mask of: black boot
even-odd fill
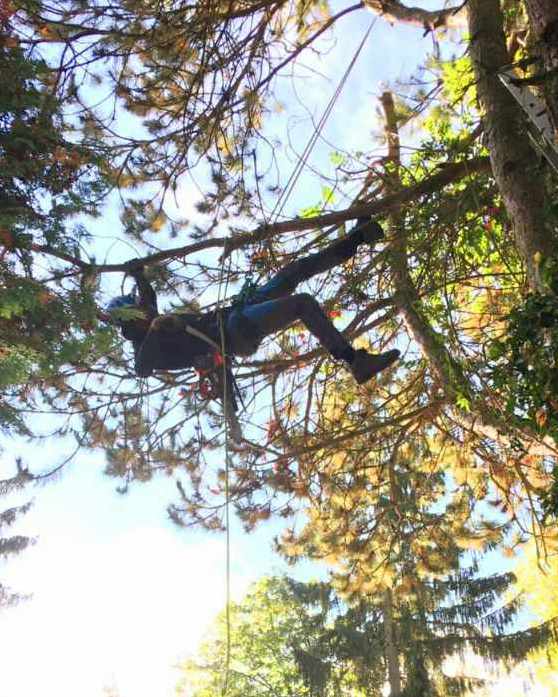
[[[355,351],[353,359],[349,366],[350,370],[358,384],[363,384],[396,361],[400,357],[400,352],[396,349],[391,350],[380,354],[371,354],[362,348]]]
[[[362,241],[371,245],[384,239],[385,237],[384,233],[380,225],[375,221],[368,217],[361,217],[358,218],[355,226],[350,233],[352,235],[359,235]]]

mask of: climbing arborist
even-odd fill
[[[145,277],[143,267],[139,265],[130,272],[137,284],[137,292],[115,298],[110,303],[107,309],[114,322],[119,325],[125,338],[133,342],[137,376],[147,377],[157,370],[177,370],[190,367],[208,369],[217,361],[222,343],[220,320],[222,323],[226,356],[248,356],[256,351],[264,337],[281,330],[300,320],[330,354],[333,358],[344,361],[357,382],[364,383],[392,364],[399,356],[399,351],[395,349],[379,354],[372,354],[363,349],[355,350],[343,335],[338,331],[312,295],[306,293],[294,294],[296,287],[301,283],[350,259],[361,244],[373,245],[384,237],[382,229],[378,223],[367,218],[359,218],[356,225],[348,235],[316,253],[289,264],[263,285],[255,287],[248,296],[221,311],[221,321],[217,311],[201,313],[177,313],[158,315],[156,294]]]

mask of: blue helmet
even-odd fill
[[[137,306],[137,300],[136,296],[134,292],[133,292],[126,295],[118,296],[111,299],[106,308],[108,313],[118,310],[126,308],[132,308]]]

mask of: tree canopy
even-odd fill
[[[426,11],[395,0],[331,6],[325,1],[227,2],[62,0],[53,5],[37,0],[4,2],[0,17],[0,248],[0,426],[30,439],[41,434],[34,417],[47,414],[53,437],[72,437],[78,447],[104,450],[108,472],[122,489],[162,473],[178,478],[178,495],[168,512],[177,523],[223,530],[225,492],[248,531],[270,517],[305,511],[308,527],[287,529],[278,545],[290,558],[324,558],[336,566],[337,587],[354,600],[372,590],[411,595],[426,576],[457,570],[461,550],[501,549],[511,556],[531,537],[541,554],[556,537],[558,392],[557,178],[527,133],[525,114],[498,78],[499,70],[514,62],[518,79],[538,92],[556,126],[556,10],[551,0],[471,0]],[[235,372],[246,402],[243,442],[231,445],[226,469],[215,455],[226,442],[220,409],[200,398],[192,372],[162,373],[143,381],[134,376],[129,350],[102,310],[124,275],[143,263],[158,291],[175,311],[207,306],[237,293],[248,272],[261,280],[292,259],[347,233],[346,222],[367,214],[381,221],[388,235],[375,256],[365,252],[307,286],[353,342],[377,351],[396,344],[403,359],[372,384],[359,387],[297,326],[267,341],[257,356],[244,360]],[[431,35],[433,48],[414,77],[385,87],[378,103],[379,137],[355,152],[333,143],[327,171],[318,172],[322,195],[285,219],[283,212],[294,177],[288,180],[273,128],[289,129],[280,96],[287,76],[295,83],[306,56],[321,53],[349,15],[360,13],[366,26],[373,14]],[[131,253],[117,260],[93,221],[119,205],[120,237]],[[200,170],[208,183],[193,224],[183,214],[184,186]],[[47,477],[64,463],[44,471],[23,465],[5,487]]]

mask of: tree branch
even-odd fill
[[[510,446],[510,429],[504,418],[500,419],[481,396],[477,396],[466,374],[448,350],[443,337],[433,329],[421,310],[422,304],[411,276],[408,265],[408,256],[405,230],[398,215],[394,214],[390,219],[394,234],[391,249],[393,275],[396,292],[395,299],[411,335],[419,346],[453,411],[455,420],[461,427],[502,445]],[[398,173],[399,159],[399,141],[394,103],[391,93],[387,92],[382,95],[382,103],[386,119],[386,130],[388,146],[388,158],[394,163],[394,173],[387,183],[393,189],[401,184]],[[557,455],[557,451],[555,442],[549,438],[542,443],[531,433],[520,438],[526,450],[531,454]],[[460,397],[466,398],[469,403],[468,412],[456,406],[456,400]]]
[[[395,0],[364,0],[364,4],[368,9],[377,14],[390,23],[404,23],[424,28],[427,32],[439,29],[462,29],[466,27],[465,2],[455,8],[449,8],[430,11],[416,7],[408,7]]]
[[[295,219],[270,225],[263,225],[250,232],[233,233],[230,237],[221,237],[195,242],[179,247],[166,250],[118,264],[93,264],[45,245],[32,244],[32,251],[55,257],[79,267],[85,272],[92,273],[128,272],[137,267],[140,262],[145,265],[155,264],[168,260],[187,256],[211,248],[222,248],[226,257],[236,250],[288,232],[303,231],[333,225],[338,225],[361,216],[377,216],[399,208],[408,203],[416,203],[417,199],[435,192],[449,184],[473,173],[490,171],[490,161],[485,156],[466,161],[445,164],[440,171],[415,185],[404,189],[373,202],[359,204],[344,210],[313,217]]]

